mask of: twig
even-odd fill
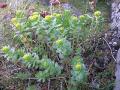
[[[93,60],[88,69],[88,71],[89,73],[92,68],[95,62],[95,60]]]
[[[39,80],[36,78],[27,78],[27,80]],[[21,79],[18,77],[13,77],[13,79]]]
[[[51,83],[49,78],[48,83],[48,90],[50,90],[50,83]]]
[[[30,87],[30,79],[28,79],[28,87]]]
[[[19,68],[11,70],[11,73],[15,72],[13,71],[18,71],[22,69],[23,68]]]
[[[112,50],[109,44],[105,38],[102,39],[105,41],[109,48],[111,53],[111,55],[115,62],[117,61],[113,55]]]
[[[61,80],[60,85],[61,83],[60,90],[63,90],[63,82]]]

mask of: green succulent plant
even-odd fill
[[[79,87],[80,84],[87,82],[87,71],[83,62],[82,58],[78,56],[75,56],[72,60],[71,64],[72,66],[71,74],[70,83],[71,85],[72,83],[73,87]]]
[[[61,63],[61,60],[69,60],[67,61],[72,63],[70,64],[71,68],[71,76],[69,80],[70,84],[74,85],[75,86],[79,85],[81,83],[86,82],[87,78],[87,73],[82,57],[77,56],[77,55],[81,55],[81,48],[86,44],[85,41],[89,40],[91,36],[97,35],[102,30],[103,26],[103,22],[104,20],[101,15],[101,12],[98,11],[94,13],[94,15],[85,14],[78,17],[74,15],[68,10],[65,10],[61,13],[51,13],[51,15],[47,15],[44,17],[40,16],[39,12],[35,12],[30,16],[26,15],[26,14],[20,11],[17,11],[15,15],[16,16],[11,19],[11,22],[14,28],[14,32],[12,32],[14,44],[15,47],[5,46],[2,48],[2,52],[5,53],[5,57],[9,60],[14,61],[12,62],[17,61],[24,65],[26,68],[34,70],[34,72],[30,72],[37,80],[45,82],[48,79],[52,77],[58,76],[66,72],[62,72],[63,68],[64,70],[64,63]]]

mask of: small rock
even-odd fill
[[[109,45],[112,45],[112,42],[109,42]]]
[[[116,46],[117,44],[117,42],[113,42],[113,46]]]

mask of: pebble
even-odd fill
[[[113,42],[113,46],[116,46],[117,44],[117,42]]]

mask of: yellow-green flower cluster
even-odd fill
[[[64,43],[63,39],[58,39],[56,42],[56,44],[61,46],[61,45],[65,44]]]
[[[81,58],[77,56],[72,60],[73,68],[75,71],[81,71],[83,68],[83,64],[81,59],[79,59]]]
[[[100,11],[96,11],[95,13],[94,11],[94,16],[96,17],[100,17],[101,16],[101,12]]]
[[[18,22],[17,18],[12,18],[11,21],[13,24]]]
[[[79,63],[78,62],[75,66],[75,69],[78,71],[80,71],[82,67],[83,66]]]
[[[77,21],[79,19],[75,16],[73,16],[70,18],[74,21]]]
[[[31,60],[32,56],[30,53],[28,53],[23,56],[23,60],[27,61]]]
[[[53,16],[51,15],[47,15],[47,17],[46,15],[44,19],[49,22],[50,21],[52,20]]]
[[[84,21],[85,20],[85,16],[83,15],[82,15],[78,18],[80,18],[80,21]]]
[[[63,15],[58,13],[53,13],[53,16],[57,17],[55,18],[59,18]]]
[[[20,29],[21,26],[17,19],[18,18],[12,18],[11,21],[14,26],[18,29]]]
[[[38,12],[34,12],[29,18],[30,21],[34,21],[38,20],[39,16],[40,16]]]
[[[75,56],[72,61],[72,65],[73,65],[71,72],[71,81],[75,81],[76,83],[80,83],[86,81],[87,79],[87,72],[85,66],[81,57],[77,56]]]
[[[10,49],[8,46],[4,46],[1,50],[3,51],[1,52],[8,53]]]

